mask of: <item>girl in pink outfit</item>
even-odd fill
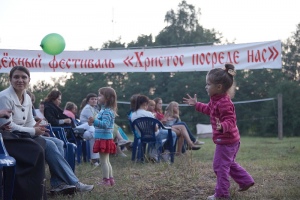
[[[75,103],[71,102],[67,102],[65,107],[63,113],[64,114],[69,117],[75,120],[77,112],[77,105]]]
[[[183,98],[184,102],[195,107],[196,110],[210,116],[210,120],[213,131],[213,141],[216,145],[213,163],[213,168],[217,178],[217,182],[215,188],[215,194],[207,198],[208,200],[223,199],[230,199],[230,194],[229,190],[230,186],[230,176],[240,187],[239,191],[245,191],[254,185],[254,181],[250,174],[235,161],[240,145],[240,137],[236,122],[235,108],[230,98],[234,95],[234,90],[235,86],[233,78],[235,75],[234,65],[230,64],[226,64],[224,69],[216,68],[209,71],[206,77],[206,86],[205,88],[210,98],[209,104],[205,104],[197,101],[196,94],[193,98],[187,94],[187,98]]]

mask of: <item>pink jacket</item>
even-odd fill
[[[75,119],[75,117],[74,113],[68,110],[64,110],[63,113],[64,114],[69,117],[73,119]]]
[[[196,111],[201,112],[205,114],[210,116],[210,121],[212,126],[213,132],[213,140],[215,144],[232,144],[238,142],[240,139],[239,131],[236,124],[236,118],[235,109],[233,104],[230,98],[227,94],[223,94],[219,95],[215,95],[211,97],[209,102],[210,103],[206,104],[199,102],[197,102],[195,106]],[[218,118],[222,126],[222,130],[216,130],[216,118]]]

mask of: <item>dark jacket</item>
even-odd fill
[[[64,119],[71,118],[63,114],[63,110],[57,106],[52,102],[45,102],[44,105],[44,115],[48,122],[53,126],[70,126],[74,127],[76,126],[72,123],[73,124],[59,124],[59,120]]]
[[[38,200],[43,199],[47,199],[45,187],[45,156],[44,152],[46,147],[45,139],[39,136],[37,137],[32,137],[28,134],[23,132],[18,132],[22,135],[19,135],[7,132],[2,132],[4,144],[9,155],[15,158],[16,162],[16,166],[14,186],[13,195],[13,199],[20,200],[31,200],[33,199]]]

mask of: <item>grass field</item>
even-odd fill
[[[84,163],[76,166],[76,173],[82,183],[95,184],[94,190],[90,193],[78,194],[71,197],[61,196],[49,197],[49,199],[74,199],[78,200],[115,199],[158,199],[163,200],[176,199],[180,200],[205,199],[214,193],[214,189],[216,178],[212,169],[212,162],[215,146],[210,139],[202,139],[206,142],[199,151],[188,151],[186,156],[176,157],[174,164],[170,165],[166,163],[136,163],[131,161],[131,152],[125,152],[128,156],[127,158],[111,156],[110,160],[113,168],[116,185],[112,187],[101,188],[94,183],[102,179],[100,166],[95,169],[88,163]],[[233,200],[294,200],[300,199],[300,138],[285,138],[281,141],[276,138],[255,138],[243,137],[241,140],[241,147],[236,160],[254,177],[255,185],[245,192],[237,192],[238,185],[232,181],[230,191]]]

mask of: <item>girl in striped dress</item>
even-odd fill
[[[96,118],[90,117],[89,122],[94,124],[95,130],[95,142],[93,148],[93,153],[100,153],[100,158],[103,180],[98,184],[101,186],[113,186],[115,183],[113,176],[113,172],[111,164],[109,160],[109,154],[116,154],[116,146],[113,140],[113,132],[115,117],[117,114],[117,97],[116,93],[114,89],[109,87],[103,87],[99,89],[98,99],[98,103],[101,105],[101,109]]]

